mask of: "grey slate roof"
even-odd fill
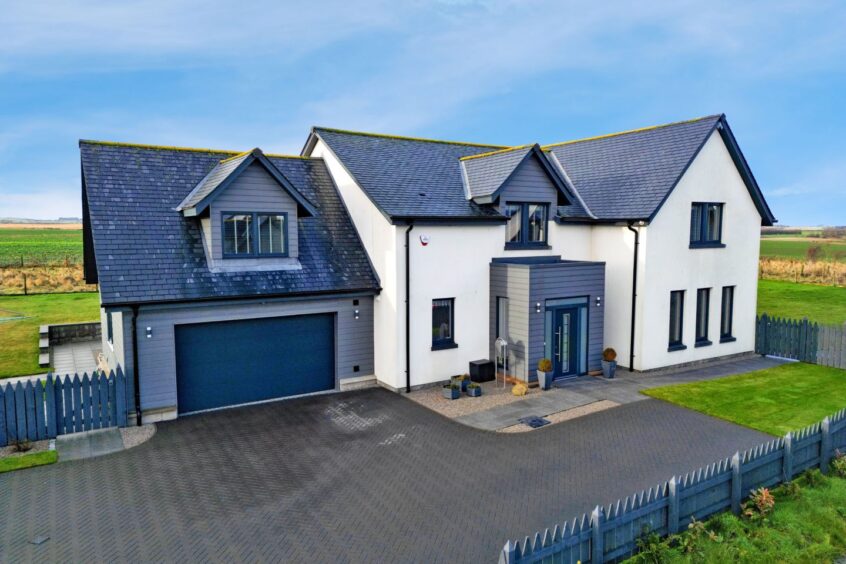
[[[81,141],[80,146],[84,187],[89,214],[103,305],[334,292],[341,291],[378,291],[379,283],[323,161],[319,159],[267,157],[270,161],[317,210],[317,216],[299,219],[299,259],[303,268],[297,271],[214,273],[207,268],[198,218],[184,218],[175,208],[218,162],[233,153],[147,147]]]
[[[716,115],[696,120],[630,132],[548,146],[564,168],[591,212],[601,219],[614,220],[650,219],[672,189],[695,155],[719,122],[721,116]]]
[[[193,207],[200,203],[208,196],[242,164],[246,160],[251,156],[249,151],[236,156],[227,158],[219,161],[188,195],[185,199],[177,208],[181,209]]]
[[[464,170],[467,187],[470,197],[475,198],[482,196],[489,196],[497,190],[532,149],[531,145],[507,149],[459,161]]]

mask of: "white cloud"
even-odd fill
[[[79,180],[70,180],[64,183],[49,183],[38,186],[31,186],[21,192],[5,193],[0,188],[0,197],[3,201],[0,205],[0,217],[15,217],[31,219],[55,219],[61,217],[81,217],[81,200],[79,184]]]
[[[797,178],[784,185],[768,191],[766,195],[771,198],[793,198],[800,196],[814,198],[824,195],[839,195],[842,199],[846,194],[846,162],[842,161],[817,163]]]

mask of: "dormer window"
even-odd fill
[[[223,212],[222,216],[223,258],[283,257],[288,255],[287,235],[287,213],[257,213]]]
[[[506,247],[510,248],[519,247],[534,247],[546,245],[547,241],[548,205],[533,203],[508,203],[505,207],[505,215],[509,218],[506,227]]]

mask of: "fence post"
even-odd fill
[[[45,403],[47,423],[47,438],[55,438],[57,434],[56,407],[56,399],[53,374],[48,372],[45,391],[46,392]]]
[[[679,500],[678,491],[679,487],[677,479],[674,475],[668,483],[668,534],[674,534],[678,532],[679,526]]]
[[[821,429],[820,460],[820,469],[823,474],[828,473],[832,452],[832,440],[830,428],[830,418],[826,417],[822,422]]]
[[[742,497],[742,481],[741,460],[741,456],[739,452],[737,452],[732,456],[731,463],[732,474],[731,489],[731,510],[736,515],[740,513]]]
[[[793,477],[793,456],[792,439],[793,435],[789,432],[784,436],[783,459],[783,480],[785,483],[791,481]]]
[[[23,273],[23,284],[24,294],[25,296],[28,295],[27,282],[27,277],[26,273]]]
[[[499,564],[513,564],[516,560],[516,545],[509,539],[505,544],[500,555]]]
[[[591,515],[590,523],[591,527],[591,564],[602,564],[604,560],[603,531],[603,525],[605,518],[604,509],[600,506],[596,506]]]
[[[3,390],[4,386],[0,383],[0,447],[6,446],[7,442],[7,437],[5,407],[4,391]]]

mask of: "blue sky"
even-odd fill
[[[218,2],[211,0],[47,1],[9,3],[0,16],[0,216],[48,218],[80,214],[78,138],[161,144],[298,153],[311,125],[503,144],[547,143],[725,112],[756,177],[782,225],[846,224],[846,4],[839,2],[690,2],[440,1]]]

